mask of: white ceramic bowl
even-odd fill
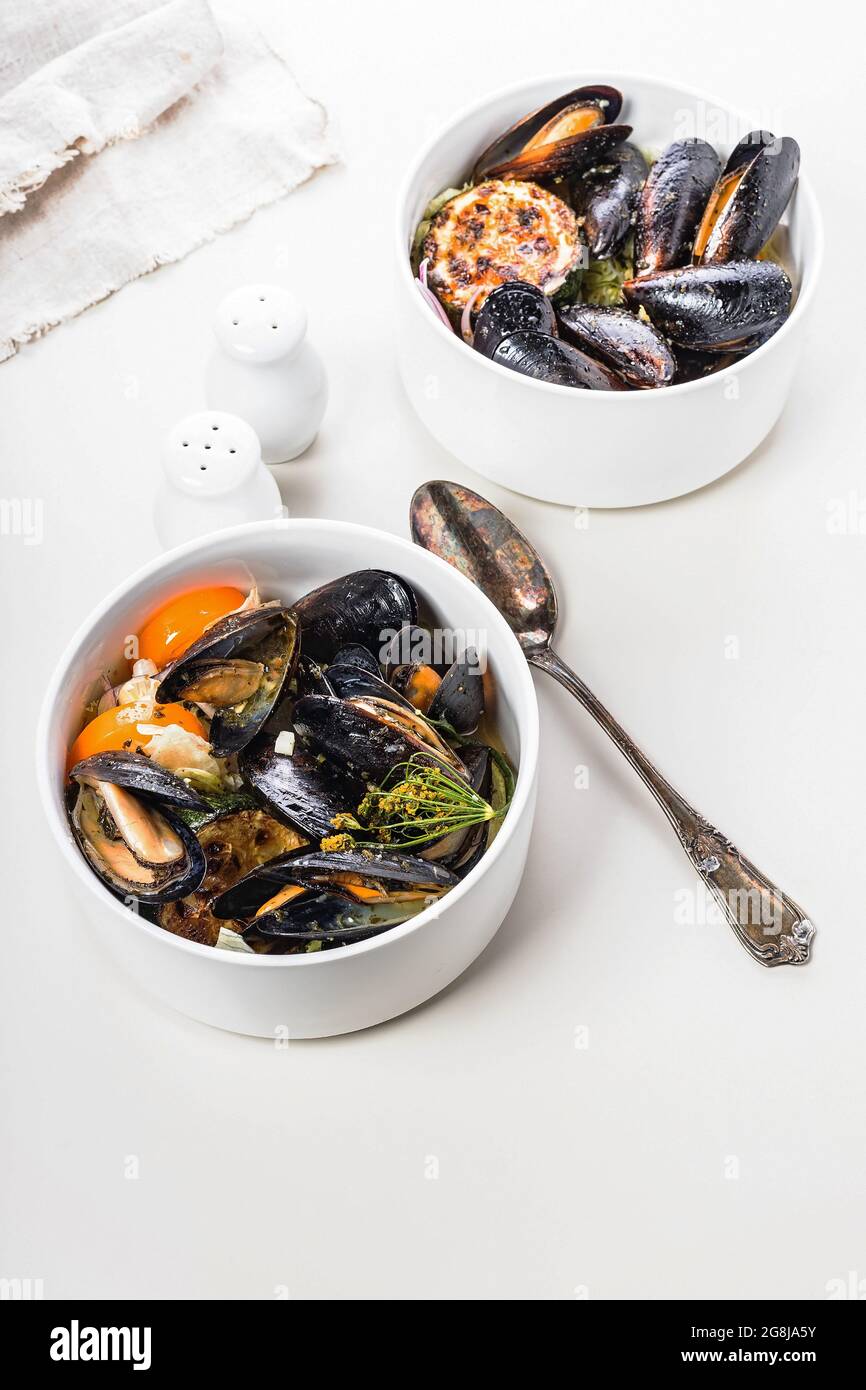
[[[77,632],[60,661],[44,699],[37,741],[37,774],[43,808],[94,931],[117,961],[160,999],[188,1015],[224,1029],[261,1036],[322,1037],[357,1030],[397,1016],[434,995],[456,978],[490,942],[510,907],[523,872],[534,814],[539,716],[527,661],[502,617],[481,592],[445,562],[402,539],[364,526],[324,520],[280,520],[247,525],[193,542],[154,561],[115,590]],[[461,884],[415,919],[380,936],[333,951],[307,955],[275,957],[236,954],[187,942],[137,917],[107,891],[86,865],[69,832],[63,804],[63,774],[70,737],[79,730],[82,707],[100,671],[112,667],[126,635],[135,632],[145,616],[178,592],[214,582],[247,586],[254,575],[264,595],[292,600],[329,579],[364,566],[386,568],[406,576],[442,625],[486,634],[487,655],[496,690],[495,724],[518,771],[514,800],[492,848]]]
[[[803,340],[804,323],[820,269],[823,236],[819,211],[807,177],[802,175],[787,214],[798,299],[787,322],[765,345],[738,364],[702,380],[662,390],[613,393],[582,391],[521,376],[473,351],[443,325],[418,293],[409,264],[409,250],[419,219],[431,198],[447,187],[462,184],[475,156],[497,133],[559,93],[587,83],[609,83],[626,95],[622,119],[634,127],[633,141],[659,151],[674,139],[694,134],[711,140],[723,157],[754,124],[718,101],[682,87],[634,75],[593,71],[569,73],[508,88],[458,116],[430,142],[411,167],[399,199],[396,238],[398,355],[402,379],[413,407],[437,441],[467,465],[508,488],[551,502],[592,507],[617,507],[654,503],[694,490],[721,476],[748,456],[772,428],[785,403]]]

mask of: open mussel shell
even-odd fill
[[[441,675],[431,666],[424,663],[414,663],[395,667],[391,673],[390,680],[391,687],[397,692],[415,709],[423,714],[427,713],[441,683]]]
[[[419,893],[394,900],[385,896],[362,902],[352,895],[332,889],[317,890],[301,888],[291,901],[258,917],[245,929],[244,934],[259,937],[268,942],[285,943],[320,942],[324,945],[350,944],[374,936],[398,926],[418,915],[430,905],[430,896]]]
[[[423,764],[447,769],[465,778],[465,770],[460,760],[421,715],[394,702],[369,698],[334,699],[318,696],[309,696],[296,701],[293,717],[294,729],[305,745],[364,781],[381,785],[394,768],[414,758]]]
[[[195,810],[206,810],[206,801],[183,780],[144,754],[122,750],[107,750],[78,762],[71,769],[69,775],[73,781],[105,782],[125,789],[146,800],[164,805]]]
[[[528,330],[556,334],[556,319],[549,297],[538,287],[523,281],[511,281],[498,286],[487,296],[475,322],[472,346],[487,357],[492,357],[501,342],[515,332]]]
[[[413,709],[412,704],[400,693],[378,675],[358,666],[336,663],[327,667],[327,681],[333,694],[342,699],[367,696],[391,701],[408,709]]]
[[[686,264],[691,259],[695,238],[709,198],[719,176],[721,165],[717,153],[708,142],[696,137],[675,142],[667,147],[652,167],[637,204],[635,218],[634,264],[636,274],[656,272]]]
[[[123,898],[149,904],[166,903],[194,891],[205,877],[206,859],[195,835],[171,808],[201,809],[205,803],[178,778],[140,754],[107,751],[77,763],[69,774],[77,788],[70,801],[69,817],[75,839],[94,872],[112,892]]]
[[[712,192],[695,239],[694,260],[702,264],[727,262],[757,256],[770,239],[791,197],[799,171],[800,152],[797,142],[789,137],[776,138],[771,132],[757,130],[744,137],[734,149]]]
[[[588,85],[561,95],[525,116],[491,142],[477,159],[473,173],[473,181],[479,181],[509,168],[520,156],[578,139],[599,126],[615,122],[622,107],[622,95],[616,88],[602,85]]]
[[[381,570],[369,569],[350,573],[324,585],[301,598],[293,607],[301,628],[304,652],[320,661],[332,661],[339,649],[349,643],[366,647],[374,654],[379,652],[388,635],[417,618],[417,600],[411,586],[396,574]]]
[[[292,611],[276,603],[230,614],[215,623],[164,671],[156,695],[160,703],[182,700],[216,707],[209,730],[209,738],[215,757],[237,753],[254,737],[277,703],[298,656],[297,623]]]
[[[547,334],[526,331],[512,334],[498,345],[492,360],[509,369],[542,381],[584,389],[603,390],[626,390],[625,383],[605,366],[571,345]]]
[[[578,217],[583,219],[583,233],[590,255],[597,259],[611,258],[620,251],[631,231],[637,203],[649,170],[642,153],[633,144],[623,143],[603,160],[575,176],[571,184],[571,204]]]
[[[341,813],[353,813],[364,796],[365,784],[346,769],[314,755],[297,746],[291,756],[275,753],[275,738],[262,732],[239,756],[239,769],[245,779],[270,812],[301,831],[312,840],[318,841],[334,833],[333,818]],[[316,696],[311,699],[328,698]]]
[[[623,293],[630,308],[643,308],[662,333],[678,346],[706,351],[720,351],[739,345],[752,345],[754,341],[780,325],[790,310],[792,287],[787,274],[773,262],[744,261],[685,267],[639,278],[623,284]]]
[[[669,345],[654,327],[624,309],[586,305],[562,306],[558,314],[562,337],[584,352],[602,361],[628,384],[637,388],[656,388],[669,385],[674,377],[676,363]]]
[[[633,133],[630,125],[598,124],[573,137],[526,149],[511,160],[490,170],[488,178],[536,180],[572,175],[600,164]]]
[[[483,677],[476,652],[469,647],[463,657],[453,663],[440,682],[427,710],[427,715],[432,720],[444,720],[459,734],[467,735],[475,732],[484,712]]]
[[[212,902],[214,916],[246,923],[244,929],[266,939],[305,941],[358,939],[399,924],[422,910],[459,881],[455,875],[440,865],[398,852],[353,851],[333,853],[303,851],[278,858],[249,874]]]

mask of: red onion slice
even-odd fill
[[[448,316],[434,292],[429,288],[427,280],[427,269],[428,261],[426,257],[419,265],[418,276],[415,282],[423,298],[429,305],[448,329],[453,332],[451,323]]]

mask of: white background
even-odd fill
[[[4,1236],[0,1275],[44,1279],[45,1296],[291,1297],[826,1297],[828,1280],[866,1277],[864,1069],[864,534],[828,531],[835,503],[866,509],[863,455],[864,32],[856,7],[775,3],[581,5],[517,0],[447,6],[314,3],[266,6],[305,88],[326,103],[338,128],[345,162],[178,265],[158,270],[0,366],[2,495],[44,500],[44,544],[4,535],[2,778],[4,813],[2,889]],[[564,595],[560,648],[688,796],[811,912],[820,933],[808,968],[762,971],[722,926],[677,925],[675,912],[695,883],[666,822],[612,747],[564,693],[538,676],[543,738],[539,808],[531,863],[514,909],[487,954],[445,994],[406,1018],[364,1034],[285,1048],[212,1031],[154,1004],[95,950],[42,822],[32,775],[35,714],[59,648],[100,597],[158,549],[150,518],[160,439],[176,418],[200,405],[212,306],[234,284],[272,278],[300,291],[331,376],[332,404],[315,450],[277,472],[291,513],[354,519],[405,534],[407,503],[418,482],[438,475],[467,481],[505,507],[544,551]],[[630,512],[594,512],[582,531],[570,511],[501,492],[459,465],[428,440],[401,397],[390,338],[394,193],[410,154],[456,109],[511,80],[592,65],[664,76],[718,95],[799,141],[828,223],[827,267],[795,391],[782,420],[753,458],[713,487],[677,502]],[[577,766],[589,767],[589,789],[574,790]],[[127,1156],[138,1157],[139,1180],[124,1178]]]

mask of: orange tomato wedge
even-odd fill
[[[242,605],[246,595],[236,588],[226,586],[203,588],[189,592],[169,601],[146,621],[139,634],[139,658],[153,661],[160,670],[170,663],[200,637],[210,624]]]
[[[165,726],[173,724],[204,738],[208,737],[204,727],[195,715],[179,703],[155,705],[151,713],[149,706],[135,705],[114,706],[98,715],[84,727],[70,748],[67,763],[67,771],[79,761],[100,752],[125,749],[136,751],[150,739],[150,734],[139,734],[139,724]]]

